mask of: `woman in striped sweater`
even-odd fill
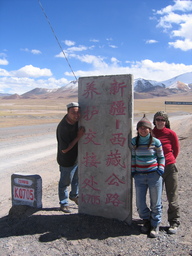
[[[135,181],[136,195],[136,204],[139,215],[143,220],[144,224],[141,229],[142,233],[146,233],[150,232],[150,237],[157,237],[159,229],[159,225],[161,221],[161,206],[162,184],[162,175],[164,171],[165,160],[163,152],[162,145],[159,139],[153,137],[151,133],[152,129],[152,125],[150,121],[145,116],[138,122],[137,127],[137,136],[132,139],[132,175]],[[149,189],[150,203],[150,207],[147,206],[146,199],[146,194]]]

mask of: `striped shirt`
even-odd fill
[[[139,136],[139,145],[136,149],[136,138],[135,136],[132,140],[132,164],[131,166],[132,176],[137,173],[147,173],[155,171],[157,171],[159,175],[162,175],[164,172],[165,160],[163,152],[162,145],[159,139],[153,137],[153,139],[151,144],[149,148],[148,147],[150,137],[149,133],[146,137]]]

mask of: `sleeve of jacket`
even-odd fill
[[[163,150],[162,145],[159,139],[155,139],[156,141],[155,145],[156,144],[157,159],[158,165],[158,171],[157,169],[158,174],[162,176],[162,175],[164,172],[165,163],[165,159]]]
[[[136,158],[135,143],[135,138],[133,138],[131,142],[132,149],[131,152],[131,174],[133,178],[136,172]]]
[[[173,154],[175,158],[176,159],[179,153],[180,148],[179,143],[178,137],[176,133],[173,131],[172,130],[171,137],[171,142],[172,146]]]

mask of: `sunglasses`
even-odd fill
[[[159,122],[162,121],[163,122],[167,122],[165,121],[167,120],[163,119],[156,118],[155,120]]]

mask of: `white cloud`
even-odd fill
[[[31,50],[27,48],[22,48],[21,51],[29,52],[33,54],[40,54],[43,53],[39,50],[33,49]]]
[[[114,48],[119,48],[115,45],[109,45],[109,47]]]
[[[133,74],[134,79],[139,78],[149,79],[150,80],[163,81],[187,72],[191,72],[192,68],[192,65],[186,65],[181,63],[175,64],[177,63],[158,62],[154,62],[151,60],[147,59],[139,61],[135,61],[133,62],[127,61],[127,66],[121,66],[119,61],[115,61],[116,58],[111,59],[111,63],[109,64],[105,63],[102,58],[102,61],[95,56],[85,56],[87,57],[86,61],[90,60],[89,63],[93,64],[94,68],[91,70],[89,69],[88,71],[78,70],[74,71],[76,76],[97,76],[101,75],[124,74]],[[65,72],[65,76],[73,76],[72,72]],[[85,61],[85,58],[80,60]]]
[[[5,59],[0,59],[0,65],[8,65],[10,63]]]
[[[81,45],[77,47],[73,47],[67,48],[67,50],[65,51],[70,52],[75,52],[80,51],[84,51],[88,49],[88,47]]]
[[[130,65],[131,73],[135,74],[135,78],[143,78],[151,80],[162,81],[177,76],[182,73],[191,72],[192,68],[192,65],[187,65],[180,63],[167,63],[166,61],[160,62],[153,62],[152,60],[146,59],[145,60],[134,62]]]
[[[180,29],[178,30],[174,30],[172,31],[172,35],[175,37],[180,37],[192,40],[192,15],[189,20],[188,18],[184,24],[183,22],[180,26]]]
[[[81,61],[82,62],[90,64],[92,64],[94,68],[100,69],[101,67],[101,69],[105,67],[106,69],[108,66],[108,64],[104,62],[104,58],[100,57],[101,56],[87,55],[89,54],[83,55],[76,55],[74,54],[70,56]]]
[[[173,5],[169,5],[162,9],[157,11],[154,11],[154,15],[157,16],[159,15],[160,17],[158,21],[157,27],[163,28],[165,33],[166,32],[169,34],[171,38],[177,37],[178,38],[174,40],[176,41],[170,42],[168,43],[169,45],[184,51],[191,50],[192,32],[191,34],[192,28],[192,1],[187,1],[175,0]]]
[[[74,58],[78,59],[81,61],[92,65],[92,70],[89,66],[89,70],[74,70],[74,72],[77,77],[90,76],[108,75],[123,74],[132,74],[135,80],[137,78],[142,78],[151,80],[162,81],[172,78],[182,73],[191,72],[192,68],[192,65],[187,65],[179,63],[155,62],[151,60],[147,59],[139,61],[127,61],[126,65],[122,66],[122,63],[114,57],[111,58],[109,64],[105,62],[106,60],[100,56],[88,55],[74,55]],[[67,72],[63,75],[70,76],[70,79],[64,77],[60,79],[55,79],[54,77],[50,77],[47,79],[36,79],[38,77],[51,74],[49,70],[37,68],[30,65],[22,68],[17,71],[13,71],[9,72],[3,69],[0,69],[0,75],[3,77],[0,77],[0,91],[4,92],[21,94],[33,89],[37,87],[51,89],[58,88],[67,84],[68,84],[72,77],[74,78],[72,72]]]
[[[20,50],[23,51],[28,52],[31,51],[27,48],[21,48]]]
[[[175,11],[181,11],[185,12],[190,11],[192,10],[192,2],[189,0],[175,0],[173,5],[169,5],[164,8],[161,8],[163,9],[157,11],[157,13],[161,15],[169,13]]]
[[[6,58],[7,57],[6,53],[0,52],[0,57]],[[6,51],[6,50],[5,49],[5,51]]]
[[[4,78],[0,78],[0,92],[5,92],[12,94],[16,93],[18,94],[22,94],[33,89],[38,87],[41,88],[53,89],[58,88],[65,85],[69,83],[70,81],[64,78],[58,79],[52,78],[46,79],[48,80],[42,79],[36,80],[31,78],[21,77],[23,78],[15,77],[2,77]]]
[[[174,42],[169,42],[169,45],[174,47],[175,48],[181,49],[181,50],[185,51],[192,50],[192,41],[188,40],[190,39],[187,39],[183,40],[177,40]]]
[[[8,71],[4,69],[0,69],[0,76],[9,76],[9,72]]]
[[[34,81],[33,79],[27,78],[9,77],[3,77],[1,78],[0,79],[0,91],[6,91],[8,93],[15,93],[19,94],[23,92],[23,89],[25,93],[30,87],[31,84],[31,89],[33,85],[34,87],[35,85],[34,89],[36,87]]]
[[[30,51],[32,52],[30,53],[32,53],[36,55],[37,54],[41,54],[41,51],[39,50],[34,49]]]
[[[27,65],[23,67],[18,70],[14,71],[11,71],[10,74],[11,76],[20,77],[37,77],[46,76],[44,77],[49,76],[47,77],[52,76],[52,74],[50,70],[46,68],[42,69],[41,69],[37,67],[35,67],[31,65]]]
[[[73,57],[74,56],[73,52],[79,52],[93,49],[94,47],[95,46],[86,47],[88,46],[79,45],[81,46],[70,47],[63,51],[58,54],[54,56],[58,58]],[[64,55],[63,53],[64,51]]]
[[[117,59],[118,58],[113,57],[112,56],[111,61],[113,64],[117,64],[121,62]]]
[[[98,43],[100,41],[97,39],[90,39],[90,42]]]
[[[69,83],[70,81],[67,79],[66,78],[56,79],[53,77],[49,78],[47,80],[43,79],[39,79],[35,81],[39,86],[37,87],[41,87],[42,89],[42,87],[50,89],[59,88],[62,86],[63,86]]]
[[[68,57],[68,53],[64,51],[62,52],[58,53],[60,54],[55,55],[56,58],[63,58]]]
[[[146,44],[151,44],[158,43],[158,41],[153,39],[149,39],[151,40],[146,40]]]
[[[75,42],[70,40],[66,40],[64,41],[65,45],[70,46],[76,45],[75,44]]]

